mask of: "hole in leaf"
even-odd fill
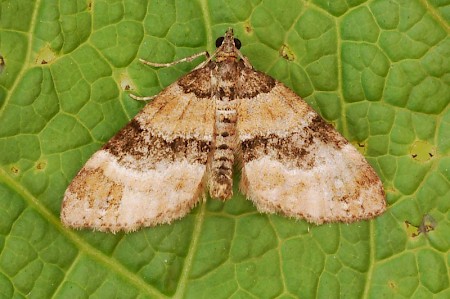
[[[412,145],[410,149],[410,153],[412,158],[420,162],[424,162],[428,161],[435,156],[436,152],[436,147],[424,141],[415,141]]]
[[[417,237],[421,234],[426,234],[431,231],[435,229],[437,224],[435,219],[430,215],[429,214],[425,214],[419,226],[416,226],[407,221],[405,221],[407,235],[413,238]]]
[[[131,79],[127,74],[123,73],[121,73],[119,77],[120,83],[120,85],[121,89],[126,91],[130,90],[134,90],[134,85]]]
[[[56,59],[56,55],[54,51],[48,46],[41,48],[38,52],[35,60],[36,64],[42,64],[40,65],[48,64],[52,62]]]
[[[356,148],[358,152],[364,155],[366,150],[366,143],[362,142],[351,142],[354,147]]]
[[[289,61],[291,61],[295,60],[295,56],[291,49],[286,45],[285,44],[280,48],[279,52],[280,56]]]

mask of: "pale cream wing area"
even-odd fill
[[[385,209],[385,196],[382,184],[376,173],[361,154],[329,124],[324,121],[310,106],[283,84],[276,82],[271,91],[240,99],[238,111],[237,133],[239,137],[242,165],[242,176],[240,188],[261,212],[278,213],[318,224],[337,221],[348,222],[371,218],[382,213]],[[254,72],[256,77],[267,76]]]
[[[151,102],[125,127],[89,159],[85,165],[73,180],[64,196],[61,214],[62,222],[67,226],[77,228],[87,228],[103,231],[132,231],[142,227],[171,222],[184,216],[204,195],[207,158],[210,151],[213,136],[214,116],[214,106],[206,92],[200,96],[186,89],[190,82],[182,82],[190,79],[188,75],[164,90]],[[197,70],[197,77],[199,72],[208,74],[209,70]]]

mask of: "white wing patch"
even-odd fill
[[[74,227],[89,227],[104,231],[134,230],[144,226],[151,226],[162,223],[169,223],[184,216],[197,202],[203,192],[202,182],[206,169],[205,165],[191,163],[185,160],[168,163],[162,161],[156,164],[154,169],[137,170],[118,164],[116,157],[104,150],[100,150],[86,164],[65,194],[65,200],[62,218],[65,224]]]

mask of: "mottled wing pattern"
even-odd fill
[[[65,193],[61,214],[61,219],[65,225],[76,228],[90,228],[102,231],[132,231],[144,226],[152,226],[163,223],[168,223],[187,214],[204,194],[207,161],[213,137],[214,117],[214,107],[210,97],[210,70],[208,66],[190,73],[164,90],[137,115],[132,121],[91,157],[72,182]]]
[[[241,189],[255,204],[260,212],[276,212],[296,218],[302,218],[317,224],[336,221],[348,222],[375,217],[385,211],[385,196],[381,182],[373,169],[359,152],[329,124],[327,123],[305,102],[287,87],[262,73],[247,69],[242,72],[239,91],[241,99],[238,109],[237,131],[241,149],[242,170]],[[269,84],[272,88],[259,91],[257,86],[266,86]],[[259,84],[250,82],[264,82]]]

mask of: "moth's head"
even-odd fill
[[[241,43],[239,39],[235,38],[234,39],[233,29],[229,28],[226,32],[224,36],[220,37],[216,40],[216,46],[217,48],[215,56],[216,56],[216,60],[221,61],[221,60],[230,59],[235,59],[240,56],[238,52],[241,46]]]

